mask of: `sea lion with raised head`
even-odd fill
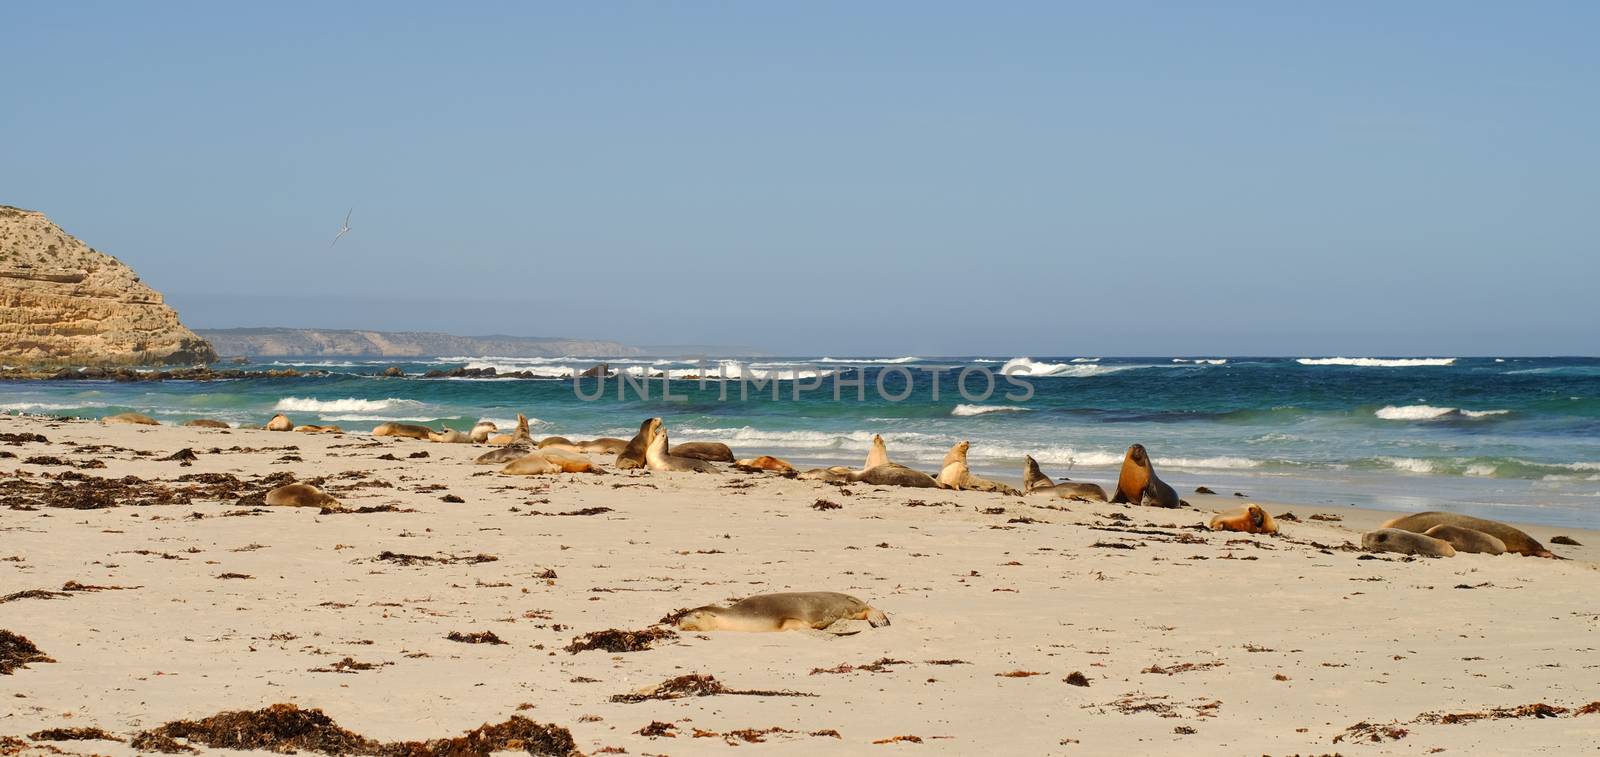
[[[1215,531],[1230,531],[1260,534],[1276,534],[1280,531],[1277,523],[1265,509],[1256,504],[1249,504],[1242,507],[1218,513],[1208,522],[1209,529]]]
[[[1528,556],[1545,557],[1556,557],[1537,540],[1521,530],[1500,522],[1454,513],[1430,511],[1394,518],[1382,524],[1381,528],[1391,528],[1422,533],[1437,525],[1451,525],[1482,532],[1499,539],[1504,543],[1506,551]]]
[[[457,443],[464,444],[472,442],[469,434],[455,429],[445,428],[442,431],[429,434],[428,438],[430,442],[441,443]]]
[[[275,415],[265,424],[264,428],[269,431],[284,432],[291,431],[296,425],[285,415],[280,413]]]
[[[618,454],[615,464],[618,469],[641,469],[647,466],[645,454],[654,429],[661,424],[661,418],[653,417],[643,421],[637,434],[626,444],[624,449]]]
[[[333,425],[308,425],[297,426],[293,429],[295,432],[308,433],[343,433],[343,428]]]
[[[747,472],[769,471],[783,473],[790,473],[795,471],[794,467],[786,461],[775,457],[765,455],[754,458],[735,461],[733,465],[736,469]]]
[[[115,424],[154,425],[160,425],[158,421],[146,415],[132,412],[126,412],[104,417],[100,420],[104,423]]]
[[[1110,502],[1150,505],[1164,507],[1178,507],[1186,504],[1179,498],[1174,489],[1156,476],[1147,452],[1142,444],[1132,444],[1126,453],[1119,475],[1116,492]]]
[[[701,473],[718,473],[719,471],[714,464],[702,460],[671,455],[668,451],[670,443],[666,428],[658,423],[653,428],[652,436],[646,448],[646,460],[648,468],[652,471],[689,471]]]
[[[1107,498],[1104,489],[1097,484],[1071,481],[1066,479],[1056,482],[1043,474],[1034,458],[1026,455],[1024,459],[1023,493],[1027,495],[1039,495],[1104,502]]]
[[[428,440],[430,434],[436,433],[431,427],[416,424],[393,422],[387,422],[379,425],[372,430],[372,435],[376,437],[390,436],[423,440]]]
[[[720,462],[731,463],[736,460],[728,445],[718,442],[685,442],[674,446],[669,450],[669,454],[680,457],[685,457],[697,459],[709,462]]]
[[[536,446],[531,436],[528,420],[525,415],[519,414],[515,430],[506,443],[498,449],[492,450],[481,455],[474,460],[475,464],[493,464],[508,463],[536,451]]]
[[[1457,552],[1499,555],[1507,552],[1505,542],[1492,535],[1476,530],[1448,524],[1440,524],[1426,530],[1424,535],[1448,542]]]
[[[498,428],[496,424],[490,421],[480,419],[472,428],[469,434],[471,442],[475,444],[482,444],[488,441],[490,437]]]
[[[312,485],[303,483],[292,483],[271,489],[264,497],[265,505],[272,506],[311,507],[337,508],[341,507],[340,501]]]
[[[1007,485],[981,478],[971,473],[967,463],[967,454],[971,444],[964,440],[954,445],[946,455],[937,481],[940,487],[955,490],[967,490],[995,492],[1014,495],[1021,494],[1017,490]]]
[[[886,614],[855,597],[838,592],[785,592],[748,597],[728,606],[708,605],[690,610],[678,620],[678,628],[687,631],[721,631],[770,632],[827,628],[840,620],[866,620],[873,627],[889,626],[890,622]]]
[[[863,470],[890,463],[891,461],[887,453],[885,442],[881,435],[875,434],[872,440],[871,446]]]
[[[229,424],[225,422],[211,419],[203,419],[193,419],[185,422],[181,425],[187,427],[214,428],[219,428],[224,429],[231,428]]]
[[[1436,557],[1452,557],[1457,553],[1451,543],[1422,534],[1395,528],[1382,528],[1363,534],[1362,545],[1366,550]]]

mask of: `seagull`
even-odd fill
[[[351,230],[349,224],[350,218],[354,208],[351,208],[346,217],[340,229],[336,235],[332,243],[330,243],[330,248],[336,245],[337,241]]]

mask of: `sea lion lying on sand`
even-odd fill
[[[484,420],[480,420],[473,427],[469,433],[470,441],[475,444],[482,444],[488,441],[490,437],[498,428],[496,424],[490,421]]]
[[[220,428],[224,429],[231,428],[229,424],[225,422],[211,419],[195,419],[184,422],[182,425],[188,427],[215,428]]]
[[[1418,533],[1392,528],[1382,528],[1362,535],[1362,545],[1366,550],[1436,557],[1453,557],[1457,552],[1448,542]]]
[[[1041,472],[1037,462],[1030,456],[1025,456],[1023,480],[1024,482],[1023,493],[1027,495],[1039,494],[1061,498],[1080,499],[1103,502],[1107,499],[1104,489],[1096,484],[1084,482],[1075,482],[1064,479],[1060,482],[1055,482]]]
[[[618,469],[641,469],[646,467],[645,453],[653,433],[653,429],[661,424],[661,418],[653,417],[643,421],[637,434],[629,441],[618,455],[615,464]]]
[[[964,440],[953,446],[944,458],[943,466],[937,480],[939,487],[956,490],[965,490],[984,491],[1015,495],[1021,495],[1017,490],[1007,485],[981,478],[972,474],[967,463],[967,454],[971,444]]]
[[[650,471],[689,471],[703,473],[720,473],[714,464],[699,459],[675,456],[668,453],[669,441],[667,430],[658,422],[653,429],[652,437],[646,448],[646,462]]]
[[[734,463],[735,459],[731,449],[725,444],[718,442],[687,442],[673,446],[668,453],[680,457],[687,457],[712,462]]]
[[[843,619],[866,620],[874,627],[890,625],[889,618],[881,611],[850,595],[833,592],[792,592],[759,595],[746,598],[726,607],[708,605],[691,610],[678,621],[678,628],[688,631],[725,631],[768,632],[811,629],[824,629]]]
[[[471,438],[468,433],[453,429],[447,428],[439,432],[428,434],[429,441],[437,443],[456,443],[465,444],[471,442]]]
[[[544,475],[562,472],[562,467],[549,459],[538,451],[527,453],[511,461],[502,468],[500,473],[507,475]]]
[[[770,456],[763,455],[755,458],[734,461],[734,467],[739,470],[748,472],[767,471],[786,473],[794,472],[795,468],[786,461]]]
[[[1398,517],[1385,522],[1382,527],[1422,533],[1437,525],[1450,525],[1479,531],[1499,539],[1504,543],[1506,551],[1528,556],[1545,557],[1556,557],[1536,539],[1521,530],[1500,522],[1453,513],[1431,511]]]
[[[428,440],[430,435],[436,433],[432,428],[416,424],[393,422],[386,422],[374,428],[372,435],[376,437],[390,436],[424,440]]]
[[[131,412],[126,412],[104,417],[100,421],[110,424],[160,425],[159,422],[148,416],[143,414]]]
[[[1159,479],[1156,475],[1146,450],[1141,444],[1134,444],[1129,447],[1120,471],[1116,492],[1110,502],[1150,505],[1164,507],[1177,507],[1188,504],[1180,499],[1172,487]]]
[[[808,470],[798,476],[803,479],[820,480],[832,483],[850,483],[857,482],[880,486],[898,486],[916,488],[937,488],[939,484],[934,477],[906,466],[891,462],[881,435],[875,435],[864,469],[854,470],[841,466]]]
[[[343,433],[343,429],[339,426],[307,425],[301,425],[294,428],[294,432],[309,433]]]
[[[312,485],[301,483],[292,483],[272,489],[264,497],[265,505],[272,506],[341,508],[341,502]]]
[[[551,436],[539,441],[537,445],[541,449],[547,447],[554,446],[558,446],[574,447],[574,443],[570,439],[560,436]]]
[[[475,464],[495,464],[508,463],[535,451],[536,446],[530,434],[528,421],[525,415],[519,414],[516,427],[506,444],[498,449],[489,451],[478,457],[474,460]]]
[[[1448,542],[1457,552],[1499,555],[1507,552],[1505,542],[1495,536],[1476,530],[1448,524],[1440,524],[1426,530],[1424,535]]]
[[[295,425],[286,415],[280,414],[276,414],[265,424],[264,429],[270,431],[283,432],[292,431]]]
[[[1263,508],[1255,504],[1251,504],[1216,514],[1209,522],[1209,528],[1214,531],[1231,531],[1264,534],[1276,534],[1280,531],[1277,523]]]

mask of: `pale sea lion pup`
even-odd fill
[[[666,429],[658,423],[646,448],[646,459],[648,468],[652,471],[690,471],[702,473],[719,473],[718,469],[711,463],[697,459],[673,456],[667,452],[670,443]]]
[[[489,438],[498,428],[496,424],[487,420],[479,420],[473,427],[469,433],[471,442],[475,444],[484,444]]]
[[[1103,502],[1107,499],[1104,489],[1098,485],[1091,483],[1066,480],[1055,482],[1041,472],[1037,462],[1030,456],[1024,457],[1023,494],[1032,495],[1039,494],[1061,498],[1079,498]]]
[[[1528,556],[1555,557],[1552,553],[1539,542],[1525,532],[1500,522],[1453,513],[1430,511],[1391,519],[1383,524],[1382,528],[1393,528],[1422,533],[1437,525],[1451,525],[1479,531],[1497,538],[1503,542],[1507,551]]]
[[[386,422],[374,428],[372,435],[376,437],[389,436],[408,438],[422,440],[427,440],[430,434],[436,433],[429,427],[416,424],[393,422]]]
[[[1436,557],[1453,557],[1457,552],[1448,542],[1418,533],[1392,528],[1382,528],[1362,535],[1362,546],[1367,550]]]
[[[286,415],[280,414],[275,414],[265,425],[265,430],[283,432],[290,431],[296,426]]]
[[[1184,504],[1173,488],[1157,477],[1145,448],[1139,443],[1129,447],[1120,471],[1116,492],[1110,502],[1150,505],[1164,507],[1178,507]]]
[[[215,428],[220,428],[225,429],[231,427],[226,422],[210,419],[194,419],[185,422],[181,425],[188,427]]]
[[[615,463],[618,469],[640,469],[646,467],[645,453],[655,428],[661,424],[661,419],[657,417],[648,418],[642,422],[638,433],[628,442],[623,451],[619,453]]]
[[[338,508],[342,506],[338,500],[310,484],[294,483],[273,488],[264,496],[265,505],[272,506],[317,507]]]
[[[891,622],[883,612],[850,595],[833,592],[792,592],[760,595],[747,598],[726,607],[710,605],[691,610],[678,621],[679,628],[688,631],[725,631],[768,632],[811,629],[825,629],[841,619],[867,620],[874,627],[888,626]]]
[[[720,462],[731,463],[735,461],[734,455],[726,444],[718,442],[687,442],[673,446],[669,451],[669,454],[680,457],[687,457],[712,462]]]
[[[103,423],[114,424],[159,425],[159,422],[148,416],[143,414],[131,412],[127,412],[104,417],[101,419]]]
[[[1209,528],[1214,531],[1231,531],[1261,534],[1279,534],[1279,527],[1270,514],[1257,504],[1248,505],[1216,514],[1209,522]]]
[[[1505,542],[1495,536],[1476,530],[1448,524],[1440,524],[1428,529],[1423,534],[1447,542],[1458,552],[1498,555],[1507,552]]]
[[[944,458],[944,463],[937,481],[941,488],[996,492],[1015,495],[1021,493],[1006,485],[976,476],[971,473],[967,463],[967,455],[970,445],[968,441],[962,441],[954,445]]]
[[[446,428],[439,432],[430,433],[428,436],[429,441],[437,443],[471,443],[471,438],[469,434],[455,429]]]

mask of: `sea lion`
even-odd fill
[[[562,471],[562,467],[551,461],[539,452],[530,452],[511,461],[501,469],[500,473],[508,475],[541,475],[557,473]]]
[[[736,460],[728,445],[718,442],[686,442],[674,446],[670,449],[669,454],[680,457],[687,457],[712,462],[720,462],[731,463]]]
[[[711,463],[698,459],[674,456],[667,452],[670,443],[667,430],[657,422],[653,430],[652,437],[646,448],[646,461],[650,471],[690,471],[700,473],[719,473],[718,469]]]
[[[897,463],[890,462],[860,471],[853,471],[842,468],[828,469],[832,471],[843,471],[847,481],[883,486],[896,486],[918,488],[938,488],[939,484],[933,476]]]
[[[541,449],[549,446],[558,445],[569,447],[575,447],[574,443],[566,437],[558,436],[551,436],[539,441],[537,445]]]
[[[591,440],[578,442],[573,445],[578,452],[590,454],[618,455],[626,448],[628,442],[621,439],[606,437],[602,437]]]
[[[465,444],[471,442],[471,438],[468,433],[453,429],[445,428],[442,431],[428,434],[428,440],[437,443],[456,443]]]
[[[111,424],[160,425],[158,421],[146,415],[132,412],[126,412],[104,417],[101,422]]]
[[[215,428],[220,428],[225,429],[230,428],[229,424],[225,422],[216,420],[203,419],[193,419],[185,422],[181,425],[188,427]]]
[[[692,609],[678,620],[678,628],[687,631],[723,631],[768,632],[811,629],[824,629],[843,619],[866,620],[874,627],[888,626],[890,622],[885,613],[850,595],[834,592],[785,592],[748,597],[726,607],[710,605]]]
[[[564,449],[547,448],[538,450],[537,453],[553,464],[557,465],[563,472],[601,472],[591,459],[581,454],[568,451]]]
[[[528,421],[525,415],[519,414],[517,424],[513,433],[501,448],[484,453],[475,459],[475,464],[497,464],[510,462],[535,451],[536,446],[530,434]]]
[[[1393,528],[1382,528],[1362,535],[1362,545],[1366,550],[1436,557],[1453,557],[1456,551],[1450,543],[1419,533]]]
[[[1030,456],[1024,457],[1023,493],[1029,495],[1039,494],[1061,498],[1076,498],[1102,502],[1107,499],[1104,489],[1097,484],[1064,480],[1058,483],[1043,474],[1035,460]]]
[[[265,430],[271,431],[284,432],[290,431],[296,426],[287,416],[280,413],[273,416],[264,426]]]
[[[967,441],[961,441],[954,445],[944,458],[943,466],[937,480],[940,487],[956,490],[985,491],[1016,495],[1021,494],[1017,490],[1004,484],[987,480],[972,474],[967,463],[967,454],[971,444]]]
[[[618,454],[615,464],[618,469],[640,469],[646,467],[645,454],[654,428],[660,425],[662,419],[655,417],[645,419],[642,423],[638,433],[626,444],[624,450]]]
[[[1247,533],[1276,534],[1280,531],[1273,517],[1257,504],[1250,504],[1245,506],[1216,514],[1209,522],[1209,528],[1214,531],[1234,531]]]
[[[269,506],[313,507],[339,508],[341,506],[338,500],[310,484],[292,483],[272,489],[265,495],[264,502]]]
[[[331,425],[301,425],[294,428],[294,432],[311,433],[343,433],[342,427]]]
[[[498,430],[497,425],[492,422],[485,420],[479,420],[473,427],[469,433],[471,442],[475,444],[481,444],[486,442],[492,433]]]
[[[1507,551],[1505,542],[1495,536],[1476,530],[1448,524],[1440,524],[1426,530],[1424,535],[1448,542],[1457,552],[1499,555]]]
[[[423,440],[427,440],[430,434],[436,433],[429,427],[416,424],[393,422],[386,422],[374,428],[372,435],[377,437],[390,436]]]
[[[748,472],[769,471],[784,473],[794,472],[795,468],[786,461],[770,456],[763,455],[755,458],[735,461],[733,466],[739,470]]]
[[[1145,448],[1140,444],[1134,444],[1129,447],[1120,471],[1115,495],[1109,502],[1151,505],[1163,507],[1178,507],[1185,504],[1171,487],[1157,477]]]
[[[1382,528],[1391,528],[1422,533],[1437,525],[1452,525],[1482,532],[1500,539],[1505,545],[1506,551],[1528,556],[1545,557],[1555,557],[1552,553],[1533,537],[1518,529],[1500,522],[1453,513],[1431,511],[1394,518],[1382,524]]]
[[[887,452],[885,442],[881,435],[875,434],[864,466],[862,470],[870,469],[882,465],[887,464],[891,462]]]

